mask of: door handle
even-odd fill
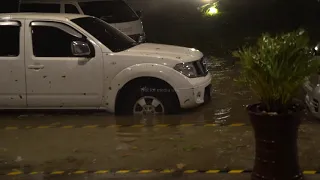
[[[44,65],[30,65],[29,64],[28,69],[32,69],[37,70],[45,68],[44,67]]]

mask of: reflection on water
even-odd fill
[[[149,126],[154,126],[159,124],[166,125],[177,125],[181,124],[181,118],[183,118],[179,115],[172,115],[170,116],[136,116],[130,117],[115,117],[116,123],[117,125],[126,126],[138,125]]]
[[[220,124],[225,124],[227,120],[230,116],[231,108],[227,108],[225,109],[217,109],[214,114],[214,115],[216,118],[215,123]]]
[[[235,59],[213,59],[212,62],[211,68],[213,79],[213,95],[211,104],[206,107],[205,113],[212,117],[213,123],[222,124],[236,123],[238,122],[245,123],[249,121],[244,110],[244,106],[252,102],[253,102],[252,95],[247,93],[248,91],[237,85],[234,80],[236,78],[239,76],[238,68],[235,64]]]

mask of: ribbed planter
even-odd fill
[[[247,108],[254,131],[255,141],[255,160],[251,180],[303,180],[304,178],[299,166],[297,140],[298,130],[301,120],[301,110],[289,114],[271,115],[259,112],[257,108],[260,104],[255,104],[247,107]]]

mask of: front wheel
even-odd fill
[[[150,114],[165,114],[165,108],[161,101],[155,97],[151,96],[144,96],[142,97],[136,101],[133,107],[133,114],[141,114],[145,115]]]
[[[154,86],[145,86],[141,85],[135,87],[125,94],[125,98],[122,98],[121,106],[121,114],[145,115],[152,115],[173,114],[179,112],[180,104],[176,94],[173,89],[167,88],[161,88]]]

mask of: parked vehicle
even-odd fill
[[[306,91],[305,102],[308,107],[309,111],[317,118],[320,118],[319,104],[320,100],[320,73],[312,76],[304,83],[304,90]],[[320,56],[320,42],[316,47],[315,45],[314,51],[317,58]]]
[[[131,37],[131,38],[140,43],[145,42],[146,38],[141,19],[141,11],[136,12],[123,0],[21,0],[20,12],[32,12],[55,13],[63,13],[84,14],[97,17],[109,23]]]
[[[0,14],[0,35],[3,45],[0,51],[0,73],[1,77],[0,84],[0,109],[104,109],[117,114],[177,113],[182,108],[193,108],[209,100],[211,89],[211,76],[206,67],[206,61],[202,53],[195,49],[169,45],[146,43],[139,44],[106,22],[92,16],[72,14],[65,14],[14,13],[12,14]]]

